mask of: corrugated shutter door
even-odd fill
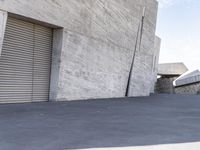
[[[51,54],[52,44],[52,29],[37,25],[35,25],[34,30],[35,39],[34,40],[34,63],[33,82],[33,100],[36,101],[41,101],[48,100],[49,96],[49,87],[50,73],[51,65],[50,67],[51,62],[51,58],[52,52]]]
[[[2,54],[0,58],[0,102],[16,102],[31,101],[32,99],[32,69],[33,61],[32,63],[33,47],[33,33],[32,28],[33,30],[33,24],[9,18],[7,24],[4,41],[3,46]]]
[[[23,102],[42,101],[48,101],[49,89],[50,67],[51,61],[52,29],[44,27],[9,17],[8,20],[5,35],[2,54],[0,57],[0,102],[7,103]]]

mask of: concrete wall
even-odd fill
[[[200,82],[196,83],[194,83],[182,86],[176,87],[175,88],[175,93],[178,94],[200,94]]]
[[[158,37],[155,38],[154,47],[154,51],[153,60],[152,75],[152,82],[151,89],[151,93],[155,93],[155,89],[157,80],[158,69],[159,57],[160,51],[161,41],[162,40]]]
[[[154,45],[157,11],[157,2],[154,0],[71,0],[31,0],[27,1],[21,0],[4,0],[0,2],[0,9],[7,11],[10,13],[23,16],[55,26],[63,28],[62,33],[57,32],[54,36],[58,35],[59,41],[54,38],[54,45],[53,54],[58,54],[53,57],[53,70],[50,98],[53,100],[70,100],[96,98],[124,97],[127,89],[127,85],[132,59],[134,54],[134,63],[129,96],[145,96],[149,95],[152,85],[152,70],[154,55]],[[145,16],[143,20],[142,19],[145,9]],[[61,51],[57,53],[54,51]]]
[[[155,42],[155,35],[157,12],[157,6],[156,1],[142,1],[146,3],[142,5],[146,7],[145,17],[143,21],[143,24],[138,27],[142,29],[139,33],[138,41],[136,41],[136,45],[134,61],[130,87],[129,92],[129,96],[146,96],[150,94],[151,93],[152,85],[152,78],[156,78],[154,77],[156,76],[152,77],[152,73],[154,62],[155,50],[154,46]]]
[[[0,9],[0,57],[1,55],[2,49],[4,36],[5,32],[6,24],[7,20],[7,16],[8,16],[6,11],[1,11]]]
[[[173,85],[173,81],[177,79],[178,77],[179,76],[176,76],[172,77],[162,77],[157,80],[156,87],[156,93],[170,94],[174,94],[175,92],[175,90]]]

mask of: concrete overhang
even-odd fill
[[[163,76],[178,76],[183,74],[188,71],[188,68],[183,64],[185,63],[162,63],[164,64],[159,64],[158,69],[158,75]]]
[[[186,72],[186,73],[182,75],[174,81],[174,86],[182,86],[186,85],[200,82],[200,71],[198,70],[197,70],[190,72]]]

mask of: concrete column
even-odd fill
[[[8,15],[6,11],[4,11],[0,10],[0,57],[1,55],[2,49],[4,36],[6,27],[7,17]]]
[[[63,29],[61,28],[57,29],[54,29],[53,36],[53,42],[52,59],[51,75],[50,86],[50,93],[49,97],[50,101],[55,101],[57,100],[58,86],[59,79],[60,67],[61,58],[61,54],[63,47]]]

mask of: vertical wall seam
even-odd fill
[[[140,35],[139,47],[139,51],[140,51],[142,42],[143,33],[144,21],[145,17],[146,7],[144,7],[143,10],[143,12],[141,20],[138,26],[137,35],[135,45],[134,51],[132,59],[132,61],[129,74],[127,85],[126,90],[125,97],[128,97],[129,95],[130,87],[131,79],[133,71],[134,61],[135,63],[135,58],[137,50],[138,44],[138,39]]]
[[[133,68],[134,63],[135,59],[136,52],[138,44],[138,40],[140,29],[140,24],[139,22],[137,33],[135,45],[134,51],[133,55],[130,69],[129,74],[127,85],[126,90],[125,97],[128,97],[129,93],[131,79]]]

